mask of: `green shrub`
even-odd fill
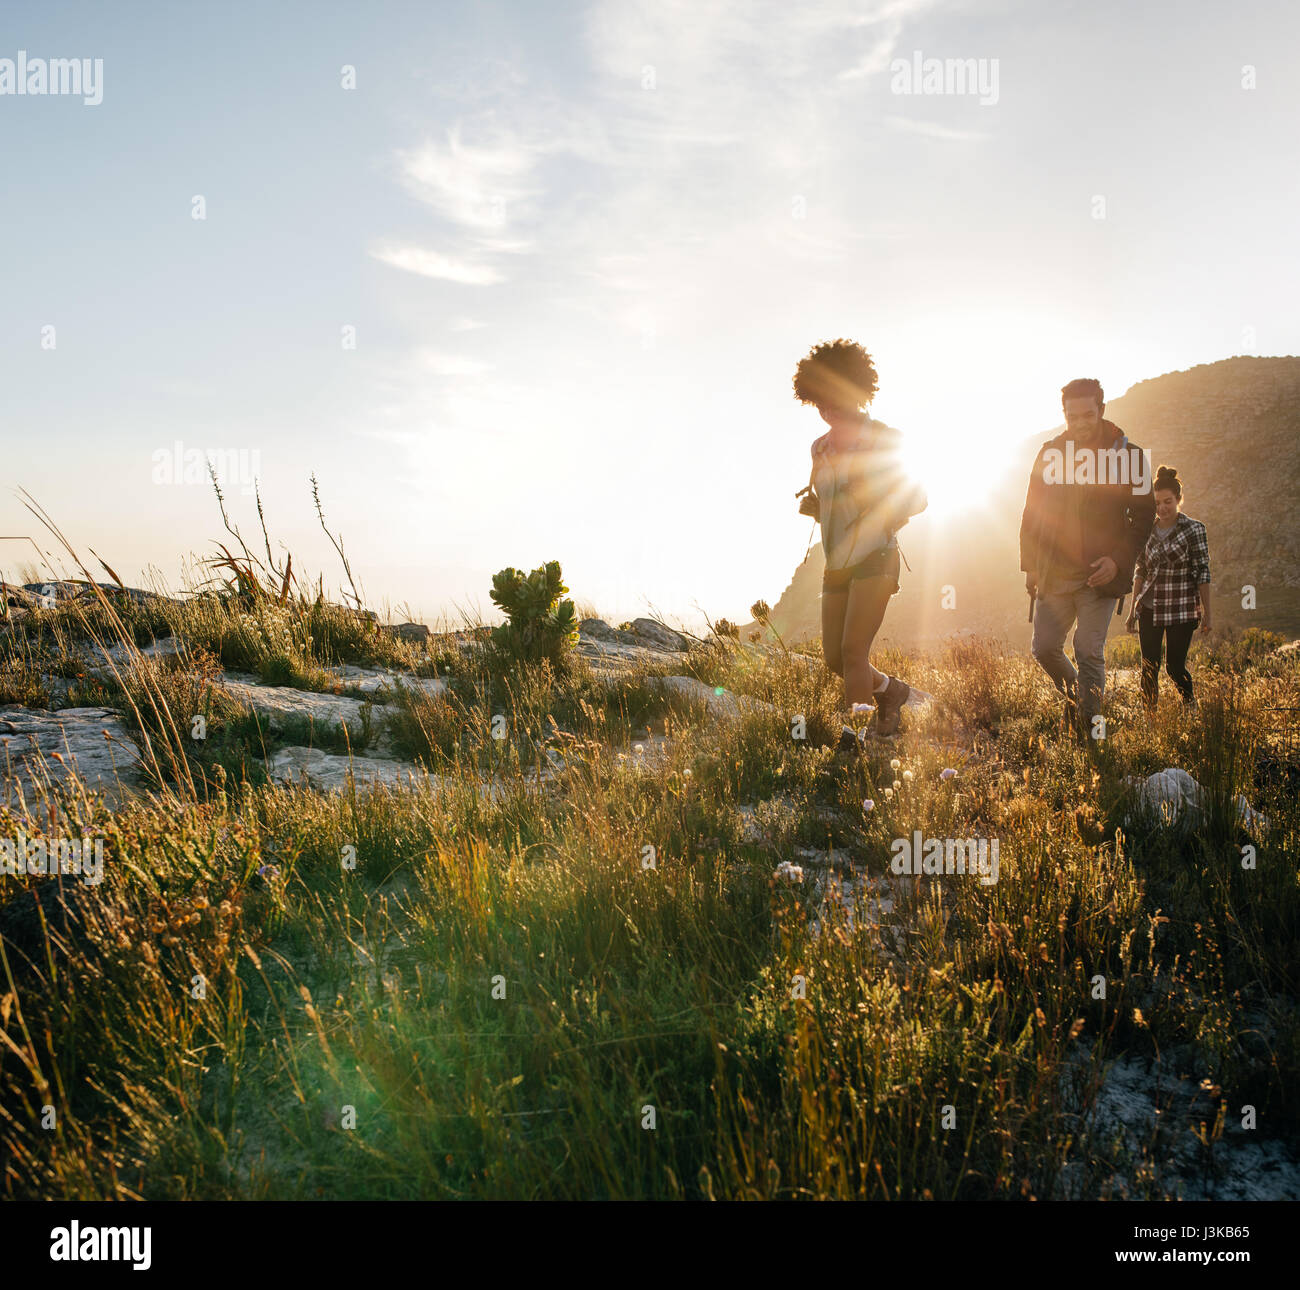
[[[511,566],[494,575],[490,597],[507,615],[509,621],[493,629],[491,642],[498,654],[510,660],[531,663],[546,660],[561,668],[567,650],[577,639],[577,623],[574,602],[560,598],[568,589],[563,582],[559,561],[550,561],[526,575]]]
[[[1264,660],[1280,646],[1286,643],[1286,638],[1278,633],[1257,627],[1251,627],[1240,633],[1233,631],[1222,639],[1197,651],[1200,660],[1228,672],[1241,671]]]
[[[1111,668],[1141,668],[1141,650],[1139,636],[1127,633],[1113,637],[1107,641],[1105,648],[1105,658],[1107,666]]]

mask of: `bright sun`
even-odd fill
[[[925,487],[929,500],[927,512],[932,520],[941,523],[983,506],[1010,466],[1006,453],[991,448],[988,441],[963,433],[955,433],[900,426],[904,434],[903,462],[908,473]]]
[[[897,321],[876,348],[864,340],[877,362],[882,385],[870,413],[903,433],[905,465],[926,488],[930,501],[926,514],[938,523],[964,518],[988,503],[995,488],[1008,477],[1027,479],[1033,453],[1025,454],[1025,440],[1040,433],[1044,440],[1061,419],[1058,388],[1074,375],[1091,370],[1093,359],[1080,351],[1069,321],[1010,306],[1001,310],[948,308]]]

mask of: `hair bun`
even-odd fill
[[[1156,475],[1153,484],[1153,488],[1172,492],[1181,499],[1181,483],[1177,471],[1174,467],[1162,463],[1157,469]]]

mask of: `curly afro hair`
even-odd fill
[[[798,364],[793,381],[794,396],[800,403],[861,412],[871,401],[878,388],[877,374],[870,355],[858,343],[840,337],[835,340],[818,344]]]

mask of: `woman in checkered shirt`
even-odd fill
[[[1126,626],[1139,634],[1143,661],[1142,690],[1148,709],[1155,710],[1163,643],[1166,647],[1166,669],[1189,706],[1195,706],[1191,677],[1186,666],[1186,657],[1197,625],[1206,634],[1211,630],[1210,581],[1208,543],[1204,525],[1181,512],[1182,486],[1175,469],[1161,464],[1152,485],[1157,518],[1134,570],[1133,605]]]

